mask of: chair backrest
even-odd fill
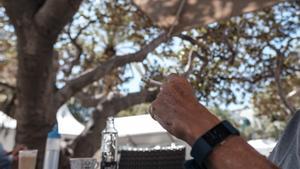
[[[119,169],[184,169],[183,164],[185,160],[185,147],[177,147],[175,148],[153,149],[132,149],[120,150],[120,152]]]

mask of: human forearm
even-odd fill
[[[153,118],[159,122],[166,130],[175,136],[187,142],[188,144],[193,145],[200,136],[202,136],[219,124],[220,120],[210,112],[200,103],[198,101],[194,95],[192,87],[189,84],[186,79],[172,74],[162,86],[161,90],[156,99],[151,105],[150,112]],[[240,137],[230,135],[232,136],[222,138],[222,143],[210,148],[212,148],[212,152],[207,156],[207,162],[211,169],[279,169],[257,152]],[[201,147],[200,149],[195,149],[195,153],[200,150],[199,154],[206,153],[205,151],[206,147]],[[202,141],[201,145],[205,145]],[[203,149],[204,151],[200,153]]]
[[[228,138],[223,142],[223,143],[215,147],[211,154],[209,155],[207,163],[210,167],[208,168],[215,169],[280,169],[277,167],[269,161],[266,157],[261,155],[244,140],[244,139],[239,136],[232,136]]]
[[[266,157],[260,154],[243,139],[241,136],[231,135],[218,145],[214,147],[212,152],[209,155],[206,162],[210,169],[255,169],[279,169],[275,165],[270,162]],[[194,122],[190,119],[190,126],[192,131],[194,131],[191,136],[186,136],[185,140],[191,145],[193,145],[199,137],[203,135],[221,122],[220,120],[205,108],[201,108],[203,109],[198,109],[199,112],[193,114],[202,114],[206,111],[204,120],[208,123],[206,124],[211,124],[210,128],[205,127],[205,131],[201,122],[201,124]],[[192,138],[191,140],[186,138]]]
[[[266,157],[261,155],[245,141],[242,137],[233,135],[228,137],[220,144],[213,148],[213,151],[209,155],[205,163],[210,166],[209,169],[248,169],[279,169],[269,161]],[[200,124],[190,119],[190,125],[191,134],[187,133],[187,134],[183,139],[188,142],[191,146],[195,143],[198,138],[203,135],[215,126],[221,122],[221,121],[206,109],[202,108],[197,110],[200,112],[193,114],[201,114],[206,111],[205,117],[198,121],[202,121]],[[205,119],[206,126],[204,124],[203,119]],[[209,124],[211,126],[208,128]]]

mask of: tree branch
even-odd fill
[[[68,65],[63,69],[62,70],[66,76],[69,76],[72,72],[73,67],[78,64],[79,64],[80,60],[80,56],[82,55],[83,51],[83,49],[81,45],[79,45],[77,41],[79,36],[80,36],[83,30],[87,28],[90,24],[94,23],[96,21],[90,20],[87,24],[79,29],[75,37],[72,37],[71,34],[71,27],[72,23],[70,23],[70,24],[65,32],[70,40],[70,41],[73,45],[75,48],[76,52],[75,54],[71,54],[73,53],[67,49],[68,54],[70,55],[71,61],[67,61],[67,60],[65,61],[69,63],[64,65]]]
[[[288,99],[293,97],[297,97],[295,96],[300,97],[300,88],[298,87],[297,87],[295,88],[290,92],[288,93],[287,98]]]
[[[58,108],[60,106],[71,97],[79,91],[84,87],[97,80],[101,78],[115,68],[123,66],[129,63],[142,61],[146,58],[147,54],[151,52],[162,43],[165,42],[171,38],[167,36],[167,33],[162,33],[162,34],[153,40],[136,53],[124,55],[122,56],[115,56],[88,72],[86,72],[80,76],[71,80],[67,82],[65,86],[56,93],[57,104]]]
[[[286,47],[284,48],[282,53],[287,53],[287,52],[289,48],[290,47],[291,47],[293,41],[297,40],[298,42],[300,39],[300,37],[293,37],[295,38],[291,38],[286,42],[288,43],[284,46]]]
[[[192,45],[196,45],[200,48],[206,48],[207,46],[201,42],[197,40],[203,38],[202,36],[198,36],[197,39],[195,39],[192,37],[188,35],[181,34],[177,36],[183,40],[190,42]],[[201,57],[200,59],[202,59]]]
[[[177,36],[183,40],[189,41],[192,45],[198,45],[199,43],[197,40],[192,37],[188,35],[182,34],[181,34]]]
[[[6,98],[5,100],[1,102],[0,107],[0,111],[1,111],[12,118],[14,118],[15,108],[16,93],[16,89],[15,87],[5,83],[1,82],[0,83],[0,92],[1,94],[6,96]]]
[[[150,91],[146,89],[135,93],[131,93],[125,96],[121,97],[117,97],[107,101],[103,103],[103,109],[101,110],[96,109],[93,116],[93,126],[88,130],[87,130],[79,136],[69,144],[68,148],[75,151],[70,155],[74,157],[92,156],[100,147],[100,143],[99,139],[101,138],[100,132],[105,126],[106,117],[115,115],[119,112],[132,106],[143,103],[153,101],[156,97],[158,90]]]
[[[100,95],[96,96],[90,96],[90,94],[87,94],[83,92],[78,92],[74,97],[79,100],[82,106],[87,107],[95,107],[100,104],[107,100],[109,96],[107,94],[101,93]]]
[[[154,100],[155,100],[157,93],[158,95],[158,90],[154,90],[150,91],[148,89],[144,89],[144,90],[135,93],[131,93],[126,96],[117,98],[114,98],[103,103],[103,110],[110,116],[114,116],[119,112],[122,110],[126,109],[134,105],[140,104],[141,103],[150,102]]]
[[[36,24],[46,32],[51,34],[57,36],[59,33],[67,23],[71,20],[73,16],[77,11],[80,5],[83,0],[47,0],[39,10],[36,14],[35,17]]]
[[[189,52],[188,57],[188,61],[184,68],[184,71],[183,76],[187,78],[192,72],[193,66],[193,61],[195,57],[199,55],[193,48],[192,46],[192,48]]]
[[[282,67],[284,60],[283,54],[282,56],[281,53],[277,53],[276,61],[276,65],[274,69],[274,73],[275,83],[277,88],[277,92],[280,99],[283,104],[290,113],[293,114],[296,112],[296,108],[288,101],[286,95],[283,90],[281,78]]]
[[[40,7],[46,0],[2,0],[0,3],[6,9],[6,13],[9,17],[10,18],[10,22],[16,27],[14,28],[18,28],[25,17],[29,17],[33,16]]]
[[[247,82],[253,84],[254,84],[264,79],[266,79],[272,77],[272,75],[267,72],[264,73],[266,74],[260,73],[262,74],[257,74],[252,77],[236,76],[226,77],[221,75],[216,77],[220,78],[222,80],[231,81],[233,80],[239,82]]]
[[[16,87],[6,83],[0,82],[0,86],[3,87],[4,87],[11,90],[15,90],[16,88]]]

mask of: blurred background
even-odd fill
[[[194,87],[197,99],[220,118],[230,120],[241,132],[244,138],[267,155],[278,139],[288,121],[300,106],[300,2],[282,2],[255,12],[247,13],[203,25],[195,26],[190,29],[177,29],[173,32],[169,32],[157,25],[130,0],[85,0],[80,4],[74,4],[74,9],[58,9],[49,14],[49,21],[43,17],[47,16],[47,3],[34,4],[34,8],[28,7],[30,3],[20,2],[18,12],[14,11],[14,4],[0,0],[0,141],[6,150],[11,150],[15,144],[24,143],[30,148],[36,148],[43,151],[47,134],[56,122],[63,137],[63,153],[67,156],[79,157],[92,156],[99,150],[102,130],[108,116],[116,116],[116,127],[119,132],[121,146],[144,147],[166,146],[171,144],[186,145],[167,133],[145,112],[158,92],[158,88],[142,78],[149,78],[162,82],[165,77],[171,73],[185,74],[189,81]],[[59,11],[65,11],[66,15],[62,15]],[[22,3],[27,4],[21,9]]]

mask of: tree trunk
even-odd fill
[[[74,156],[77,157],[90,157],[94,155],[99,149],[101,145],[101,132],[104,128],[106,123],[106,120],[107,116],[99,116],[95,122],[95,123],[92,130],[85,136],[81,138],[82,139],[76,138],[80,141],[77,142],[77,144],[74,149]],[[83,145],[84,146],[79,146],[79,145]]]
[[[94,123],[91,129],[85,134],[77,137],[74,141],[70,146],[70,147],[73,151],[73,153],[71,157],[91,157],[100,149],[101,143],[101,132],[105,127],[107,116],[107,114],[102,113],[104,112],[95,111],[93,116],[94,122]],[[64,154],[62,154],[60,166],[59,168],[62,169],[68,169],[70,168],[69,163],[68,155]]]
[[[113,98],[102,103],[101,110],[97,109],[93,112],[93,125],[81,135],[74,140],[68,148],[74,150],[72,156],[75,157],[91,157],[100,149],[101,143],[101,132],[105,126],[107,117],[116,115],[120,111],[141,103],[149,102],[153,101],[158,93],[158,90],[154,90],[150,91],[146,89],[135,93],[131,93],[125,96]],[[61,161],[60,168],[63,169],[69,169],[69,160],[64,156]]]
[[[50,130],[55,122],[56,110],[53,110],[54,81],[53,70],[53,42],[51,39],[44,37],[38,33],[40,31],[35,29],[34,24],[23,24],[21,28],[16,30],[18,38],[18,44],[17,48],[18,56],[17,93],[17,101],[18,99],[16,114],[17,123],[16,140],[16,144],[24,144],[30,149],[38,149],[38,159],[37,168],[41,169],[42,165],[46,139],[48,131]]]

